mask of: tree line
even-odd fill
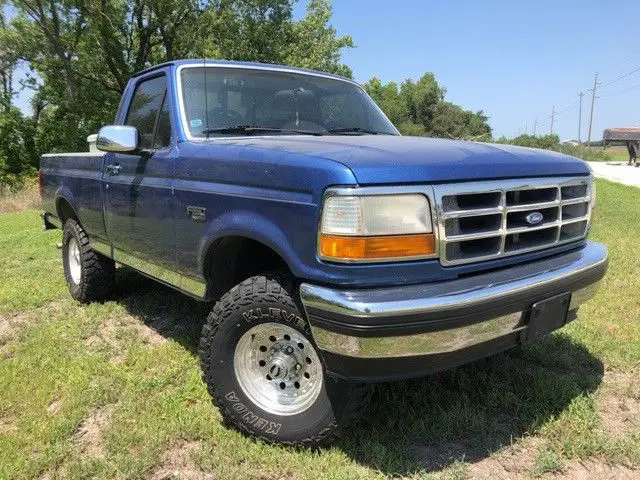
[[[293,19],[293,0],[0,0],[0,108],[0,184],[15,184],[37,169],[39,156],[44,152],[86,151],[86,136],[97,131],[102,125],[112,122],[123,89],[132,74],[151,65],[178,58],[219,58],[287,64],[326,71],[352,78],[352,70],[341,61],[341,50],[355,46],[351,37],[337,32],[330,24],[332,13],[330,0],[309,0],[303,18]],[[406,80],[399,85],[394,82],[384,84],[377,77],[367,81],[364,87],[403,134],[463,138],[489,139],[492,131],[483,112],[470,112],[444,100],[446,90],[437,83],[433,74],[427,73],[416,81]],[[16,94],[22,89],[31,90],[31,114],[25,115],[15,105]],[[25,77],[16,82],[17,68],[27,72]]]

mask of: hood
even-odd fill
[[[503,145],[418,137],[376,135],[346,136],[267,136],[230,139],[227,141],[259,149],[280,150],[291,154],[323,158],[341,163],[351,169],[359,184],[398,184],[526,177],[576,175],[590,174],[590,167],[583,161],[573,157],[551,151]]]

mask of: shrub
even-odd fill
[[[541,149],[551,150],[576,157],[586,161],[607,161],[612,160],[610,154],[601,148],[589,147],[582,145],[578,145],[567,143],[560,143],[559,137],[556,135],[535,136],[531,135],[521,135],[514,138],[508,139],[504,137],[499,138],[494,142],[502,144],[508,144]]]

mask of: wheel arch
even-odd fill
[[[264,243],[248,236],[238,235],[225,235],[212,241],[205,253],[203,260],[203,274],[207,284],[207,297],[211,299],[217,299],[234,286],[250,277],[272,271],[277,271],[292,275],[291,269],[285,260],[275,249]]]
[[[62,225],[69,219],[73,219],[81,225],[77,211],[72,202],[69,198],[73,198],[63,191],[59,191],[56,195],[55,200],[56,215],[57,215]]]
[[[236,284],[252,276],[271,271],[282,270],[296,278],[298,270],[296,267],[300,261],[287,237],[275,224],[261,216],[248,212],[234,212],[220,218],[207,228],[201,244],[199,259],[199,267],[207,283],[207,298],[216,299]]]

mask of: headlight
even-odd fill
[[[320,228],[319,253],[322,258],[340,262],[358,262],[424,258],[435,254],[435,244],[429,200],[424,194],[390,194],[388,195],[332,195],[327,197],[324,204]]]

